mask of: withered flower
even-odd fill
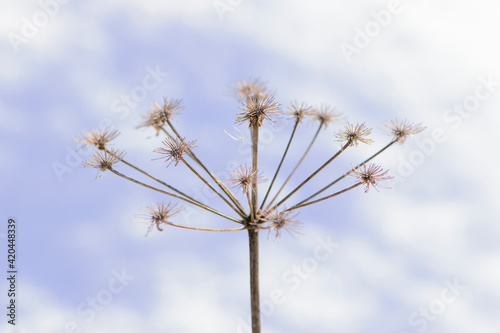
[[[174,162],[175,166],[184,159],[183,158],[184,153],[188,152],[195,147],[195,141],[187,142],[184,137],[182,140],[178,138],[167,138],[161,143],[167,148],[159,147],[153,151],[160,154],[164,156],[154,159],[160,159],[164,158],[168,163],[167,167]]]
[[[285,230],[292,235],[292,233],[301,233],[296,230],[301,228],[299,221],[295,220],[295,218],[298,214],[291,211],[285,211],[280,212],[276,212],[270,215],[265,219],[268,225],[264,228],[269,229],[269,235],[274,231],[275,238],[279,238],[282,229]]]
[[[170,99],[164,98],[164,104],[162,108],[157,102],[154,102],[152,107],[150,111],[147,112],[141,117],[145,120],[135,128],[152,127],[156,130],[158,135],[159,132],[167,122],[169,120],[175,115],[180,114],[183,108],[182,100],[178,99]]]
[[[358,145],[358,142],[369,144],[374,141],[366,137],[371,134],[372,129],[366,127],[365,123],[359,124],[354,125],[350,123],[347,123],[342,131],[340,130],[334,134],[337,139],[336,141],[341,142],[347,143],[349,147],[356,146]]]
[[[99,151],[94,154],[91,159],[85,162],[83,166],[86,167],[95,168],[103,172],[107,170],[112,168],[113,164],[117,163],[124,157],[125,153],[124,151],[120,151],[111,149],[108,151]]]
[[[342,113],[335,111],[335,109],[327,105],[321,104],[320,107],[314,109],[313,112],[314,117],[318,120],[323,123],[325,128],[326,128],[328,124],[337,121],[342,117]]]
[[[385,124],[385,127],[388,128],[388,135],[393,136],[393,139],[401,144],[403,144],[408,136],[412,137],[414,135],[419,133],[423,131],[426,127],[422,126],[422,123],[417,123],[419,124],[407,122],[406,120],[400,121],[396,119]]]
[[[249,80],[242,80],[235,83],[229,86],[229,87],[234,93],[239,100],[243,101],[253,96],[266,97],[274,96],[273,92],[269,91],[265,84],[257,79],[250,78]]]
[[[147,230],[146,236],[150,233],[154,226],[159,232],[163,231],[160,225],[163,224],[169,224],[169,219],[181,211],[183,207],[177,207],[176,204],[162,202],[155,205],[152,202],[150,206],[145,206],[141,209],[139,214],[136,215],[142,223],[143,222],[150,224]]]
[[[87,131],[84,135],[78,136],[75,139],[76,142],[82,143],[86,145],[93,145],[100,150],[104,150],[107,143],[108,143],[117,137],[120,133],[115,130],[106,129],[102,129],[95,132],[91,130]]]
[[[245,112],[243,112],[238,114],[238,116],[236,119],[236,123],[242,124],[248,121],[250,127],[255,124],[258,124],[258,126],[262,126],[264,119],[271,123],[276,121],[271,118],[280,114],[280,107],[279,103],[275,102],[274,97],[264,97],[253,95],[246,99],[242,106],[238,107]]]
[[[235,187],[241,188],[244,193],[248,193],[249,190],[252,184],[253,177],[256,175],[257,183],[263,183],[268,180],[263,178],[262,174],[259,174],[257,169],[253,173],[251,168],[246,165],[242,166],[241,165],[231,173],[231,177],[229,179],[229,183]]]
[[[299,104],[297,101],[292,101],[290,106],[288,106],[288,110],[286,113],[294,117],[299,124],[306,116],[308,116],[315,114],[314,113],[311,106],[303,102]]]
[[[370,185],[378,191],[378,187],[382,187],[379,182],[387,180],[394,178],[394,177],[387,175],[389,170],[384,171],[381,167],[373,163],[368,166],[364,164],[350,172],[349,176],[355,178],[359,182],[365,186],[365,193],[369,191]]]

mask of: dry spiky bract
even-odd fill
[[[269,233],[274,232],[275,238],[279,238],[282,230],[286,230],[289,234],[296,233],[300,233],[296,230],[301,228],[300,222],[294,219],[299,214],[284,210],[286,211],[276,212],[269,215],[266,219],[268,224],[267,228],[269,229]]]
[[[366,144],[370,144],[374,141],[367,138],[371,133],[372,129],[368,128],[364,123],[354,125],[348,122],[343,129],[335,133],[336,141],[346,143],[348,147],[357,146],[359,142]]]
[[[111,169],[114,164],[119,162],[125,156],[125,152],[112,149],[108,151],[99,151],[94,154],[91,158],[91,160],[89,160],[84,163],[84,167],[95,168],[103,172],[107,170]]]
[[[350,176],[355,178],[360,183],[365,186],[365,193],[369,191],[370,185],[378,191],[377,187],[381,187],[380,182],[383,181],[392,179],[394,177],[387,175],[389,170],[385,171],[381,167],[372,163],[368,166],[365,164],[355,169],[350,172]]]
[[[100,150],[104,150],[109,142],[115,139],[120,133],[115,130],[106,129],[102,129],[97,131],[87,131],[84,135],[75,137],[75,141],[82,143],[86,145],[92,145]]]
[[[307,104],[303,102],[299,103],[296,101],[292,101],[290,106],[288,106],[288,110],[286,113],[294,117],[296,121],[296,122],[300,123],[305,117],[314,115],[314,113],[312,107]]]
[[[153,151],[160,154],[164,156],[156,159],[165,159],[165,162],[168,162],[167,168],[171,163],[175,163],[175,166],[177,166],[179,162],[183,161],[184,154],[190,152],[195,146],[195,141],[186,142],[185,138],[181,139],[177,138],[167,138],[161,143],[166,147],[159,147]]]
[[[241,189],[243,193],[248,193],[249,190],[252,184],[252,181],[255,175],[256,177],[257,183],[263,183],[267,180],[263,178],[262,174],[259,174],[257,170],[253,172],[247,165],[241,166],[241,165],[233,171],[230,178],[229,177],[229,182],[232,186],[237,187]]]
[[[157,230],[161,232],[162,231],[161,224],[169,224],[170,217],[171,218],[182,210],[182,207],[177,207],[176,204],[162,202],[156,204],[156,205],[152,203],[148,206],[144,206],[140,211],[140,213],[136,215],[142,223],[143,222],[150,224],[147,230],[146,236],[150,233],[153,227],[156,227]]]
[[[241,190],[244,199],[239,198],[196,155],[193,150],[195,141],[186,141],[174,126],[172,120],[173,116],[179,114],[183,107],[179,99],[165,99],[163,107],[154,102],[153,108],[143,116],[143,122],[137,127],[153,127],[158,133],[165,135],[162,147],[153,150],[168,164],[182,162],[213,196],[210,205],[204,203],[152,175],[123,159],[124,153],[109,149],[105,146],[118,135],[117,131],[104,130],[96,132],[91,131],[76,140],[97,147],[99,151],[84,166],[110,172],[131,182],[213,214],[237,224],[238,228],[208,228],[174,223],[170,220],[181,210],[175,204],[162,202],[144,207],[139,215],[142,221],[149,224],[147,234],[154,228],[160,231],[166,226],[201,231],[224,232],[247,231],[249,241],[251,309],[252,315],[252,333],[260,333],[259,258],[259,231],[267,230],[278,238],[284,229],[291,234],[298,233],[299,223],[296,219],[296,210],[317,204],[343,194],[355,188],[364,186],[365,193],[372,187],[378,191],[381,182],[393,178],[377,164],[366,164],[396,142],[403,143],[407,137],[419,133],[425,128],[420,125],[396,120],[386,125],[393,137],[391,141],[368,158],[349,171],[294,205],[288,206],[295,194],[334,161],[349,147],[356,146],[360,143],[369,144],[373,142],[368,137],[372,131],[363,123],[349,124],[335,133],[336,140],[344,144],[336,153],[326,156],[326,161],[306,178],[300,182],[294,176],[297,169],[308,155],[321,131],[329,124],[339,120],[342,114],[325,105],[314,109],[305,103],[292,102],[287,111],[283,113],[273,95],[263,83],[258,80],[251,79],[247,81],[240,81],[233,85],[234,92],[241,104],[236,120],[238,124],[248,123],[251,139],[251,164],[237,167],[228,178],[228,184]],[[259,147],[260,127],[267,120],[271,125],[284,113],[295,119],[287,144],[276,162],[271,182],[266,187],[266,195],[260,199],[258,183],[265,182],[259,171]],[[311,116],[320,122],[307,148],[293,164],[283,168],[287,163],[287,154],[303,120],[306,116]],[[140,181],[114,169],[113,164],[119,162],[146,177],[157,186]],[[341,188],[316,199],[315,198],[347,176],[354,177],[357,181],[353,185]],[[279,170],[290,170],[287,177],[279,178]],[[229,212],[212,205],[217,199]],[[291,188],[285,186],[289,181],[297,185]],[[279,190],[273,191],[274,184],[281,184]],[[182,178],[179,183],[187,183]]]
[[[249,122],[249,127],[255,124],[258,124],[258,126],[262,126],[264,119],[272,123],[276,121],[272,118],[278,118],[281,113],[281,111],[279,103],[275,102],[274,97],[267,97],[269,96],[262,97],[257,95],[253,95],[246,99],[246,100],[240,108],[240,109],[244,111],[243,113],[239,113],[236,119],[236,123],[242,124],[243,123]]]
[[[183,109],[182,100],[178,99],[170,99],[164,98],[164,104],[162,108],[157,102],[153,103],[151,110],[144,114],[142,117],[144,121],[136,127],[138,128],[147,127],[152,127],[156,130],[158,135],[160,131],[165,125],[175,115],[179,115]]]
[[[400,121],[396,119],[384,124],[388,129],[388,134],[394,137],[393,139],[401,144],[405,142],[407,137],[409,136],[411,137],[417,134],[422,132],[426,128],[420,123],[417,124],[408,122],[405,120]]]
[[[314,117],[323,124],[324,124],[325,129],[329,123],[332,123],[341,119],[342,115],[342,113],[335,111],[335,109],[327,105],[321,104],[319,108],[314,109]]]
[[[250,78],[249,80],[242,80],[230,85],[230,88],[234,93],[239,100],[243,101],[253,96],[266,97],[274,96],[272,92],[268,90],[264,83],[263,83],[257,79]]]

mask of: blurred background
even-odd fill
[[[428,129],[401,145],[397,145],[374,160],[396,176],[389,189],[364,193],[361,188],[300,211],[301,235],[261,236],[261,289],[263,332],[408,332],[498,332],[500,325],[500,234],[496,168],[499,162],[496,135],[498,130],[500,98],[500,6],[495,0],[375,1],[294,1],[274,0],[94,1],[43,0],[1,3],[0,15],[0,143],[2,272],[6,272],[7,218],[14,217],[17,222],[18,305],[16,332],[180,332],[250,332],[247,233],[209,233],[170,228],[144,236],[148,227],[134,219],[142,205],[169,199],[106,172],[98,176],[96,170],[80,167],[93,153],[72,140],[88,129],[112,128],[121,132],[112,147],[127,150],[127,159],[214,207],[223,207],[183,165],[166,167],[162,161],[151,161],[163,138],[150,129],[136,129],[142,114],[163,97],[184,99],[185,109],[175,123],[182,135],[197,142],[196,152],[212,171],[223,177],[236,165],[250,160],[249,144],[231,137],[248,136],[247,127],[233,124],[240,105],[228,89],[228,84],[253,77],[267,82],[284,109],[294,100],[333,106],[352,122],[364,122],[373,129],[373,145],[351,148],[295,196],[304,198],[389,142],[383,123],[396,118],[424,124]],[[262,130],[260,168],[270,180],[291,132],[292,122],[283,120]],[[291,190],[339,149],[332,134],[343,126],[342,122],[328,125],[287,190]],[[317,123],[308,120],[300,127],[277,184],[283,181],[313,136]],[[175,222],[198,226],[235,227],[232,223],[198,210],[188,210],[176,217]],[[8,286],[3,278],[0,294],[5,312]],[[14,332],[2,313],[1,332]],[[119,164],[116,169],[135,177],[133,171]],[[353,183],[347,179],[338,189]]]

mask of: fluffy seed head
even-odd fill
[[[108,151],[99,151],[94,154],[91,159],[86,161],[83,166],[86,167],[95,168],[103,172],[107,170],[112,168],[113,164],[119,162],[124,156],[126,152],[111,149]]]
[[[164,98],[164,104],[162,108],[157,102],[154,102],[152,107],[150,111],[147,112],[141,117],[145,120],[135,128],[152,127],[156,130],[158,135],[159,132],[167,122],[169,120],[175,115],[180,114],[183,108],[182,100],[178,99],[170,99]]]
[[[298,101],[292,101],[290,106],[288,106],[288,110],[286,113],[292,116],[296,119],[297,122],[301,122],[304,118],[304,117],[309,116],[314,114],[312,107],[303,102],[301,103],[296,102]]]
[[[184,137],[182,140],[177,138],[167,138],[161,143],[166,147],[161,147],[154,150],[154,152],[164,155],[155,159],[165,159],[165,162],[168,162],[167,168],[173,161],[176,165],[183,160],[184,153],[188,152],[195,147],[195,141],[187,142]]]
[[[417,123],[419,124],[407,122],[406,120],[400,121],[396,119],[385,124],[385,126],[388,130],[388,135],[393,136],[393,139],[401,144],[403,144],[408,136],[412,137],[414,135],[419,133],[423,131],[426,127],[422,126],[422,123]]]
[[[267,229],[269,229],[269,235],[274,231],[275,238],[279,238],[282,229],[285,230],[292,235],[292,233],[300,233],[296,230],[301,228],[300,222],[294,219],[298,214],[291,211],[284,211],[280,212],[276,212],[270,215],[265,219],[268,224]]]
[[[235,83],[229,86],[229,87],[240,101],[243,101],[253,96],[258,96],[263,98],[273,96],[273,92],[269,91],[269,90],[264,83],[257,79],[250,78],[249,80],[242,80]]]
[[[235,187],[241,188],[244,193],[248,193],[249,190],[252,184],[252,181],[255,175],[258,183],[262,183],[266,181],[261,174],[258,173],[258,170],[254,171],[246,165],[242,166],[241,165],[231,173],[231,177],[229,179],[229,183]]]
[[[313,112],[314,117],[319,121],[323,123],[325,128],[326,128],[328,124],[334,122],[338,120],[342,117],[342,113],[338,112],[335,111],[335,109],[327,105],[321,104],[320,107],[314,109]]]
[[[93,130],[88,131],[84,134],[75,138],[75,141],[82,143],[86,145],[93,145],[97,148],[101,150],[105,149],[107,143],[108,143],[114,139],[121,133],[117,132],[119,131],[106,129],[102,129],[97,131],[91,131]]]
[[[244,123],[248,121],[250,126],[258,123],[258,126],[262,126],[263,121],[266,120],[272,123],[275,122],[272,117],[275,117],[280,114],[280,107],[279,103],[275,102],[273,97],[266,96],[262,97],[257,95],[253,95],[246,99],[246,100],[240,108],[243,112],[238,114],[238,116],[236,119],[236,123],[240,124]]]
[[[149,224],[146,235],[147,236],[155,226],[159,232],[163,231],[160,225],[163,224],[169,224],[169,219],[181,211],[182,207],[178,208],[176,204],[162,202],[156,204],[156,205],[152,203],[148,206],[145,205],[136,216],[138,217],[140,222],[148,223]]]
[[[387,180],[394,178],[394,177],[387,175],[389,170],[384,171],[381,167],[372,163],[368,166],[364,164],[358,168],[350,172],[349,176],[354,178],[365,186],[365,193],[369,191],[370,185],[378,191],[378,187],[382,187],[379,182]]]
[[[366,137],[371,134],[372,129],[366,127],[365,123],[359,124],[354,125],[350,123],[346,124],[343,130],[340,130],[334,134],[337,140],[335,141],[346,143],[350,147],[357,146],[359,142],[369,144],[374,141]]]

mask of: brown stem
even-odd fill
[[[227,232],[240,231],[245,229],[248,227],[244,226],[239,228],[221,229],[210,228],[196,227],[181,225],[174,223],[170,222],[166,222],[166,224],[176,227],[185,229],[202,231],[219,232]]]
[[[251,305],[252,327],[252,333],[261,333],[260,307],[259,276],[259,233],[258,229],[248,228],[249,242],[250,268],[250,283]]]
[[[355,167],[350,170],[323,188],[307,198],[298,203],[297,205],[300,205],[306,202],[320,194],[341,180],[351,173],[354,170],[358,168],[364,164],[367,163],[374,158],[394,144],[398,140],[393,140],[373,155],[364,161],[360,163]]]
[[[225,184],[221,181],[211,172],[209,170],[196,155],[190,148],[188,154],[211,178],[238,208],[241,216],[245,216],[246,212],[241,204],[234,195]],[[167,119],[167,123],[170,128],[175,134],[179,140],[184,140],[177,131],[169,119]],[[161,129],[170,137],[172,136],[163,128]]]
[[[327,161],[312,174],[298,186],[283,199],[270,210],[275,210],[276,208],[282,204],[295,193],[303,186],[308,182],[322,170],[336,158],[348,147],[350,146],[351,142],[352,141],[348,141],[342,148]]]
[[[323,126],[324,122],[325,121],[321,121],[319,126],[313,138],[308,147],[299,161],[295,167],[287,178],[266,208],[267,212],[271,206],[277,198],[293,175],[299,167],[309,152],[316,140]]]
[[[252,171],[253,175],[252,180],[252,202],[253,216],[256,217],[257,215],[257,180],[258,174],[257,176],[258,170],[258,148],[259,130],[258,121],[256,121],[251,125],[252,139]],[[256,221],[252,221],[252,223],[256,223]]]
[[[297,118],[294,126],[289,140],[283,155],[276,171],[270,184],[266,194],[261,204],[260,209],[264,209],[263,208],[272,188],[273,185],[281,168],[285,158],[289,149],[295,133],[298,125],[299,123],[299,118]]]
[[[288,209],[287,210],[287,211],[291,211],[296,209],[301,208],[326,200],[344,193],[362,184],[363,183],[359,182],[347,188],[332,194],[319,199],[313,201],[295,205]]]
[[[206,179],[202,176],[193,168],[189,162],[188,162],[183,158],[182,157],[182,161],[189,169],[192,172],[208,187],[216,194],[230,207],[237,213],[240,214],[241,217],[245,218],[246,216],[241,214],[241,212],[235,207],[221,194],[214,188],[210,185]]]
[[[199,207],[215,214],[232,221],[243,225],[243,222],[222,213],[210,207],[200,203],[183,197],[170,192],[165,191],[144,183],[132,178],[125,175],[112,168],[108,168],[111,172],[125,179],[142,186],[161,193],[168,195]]]

